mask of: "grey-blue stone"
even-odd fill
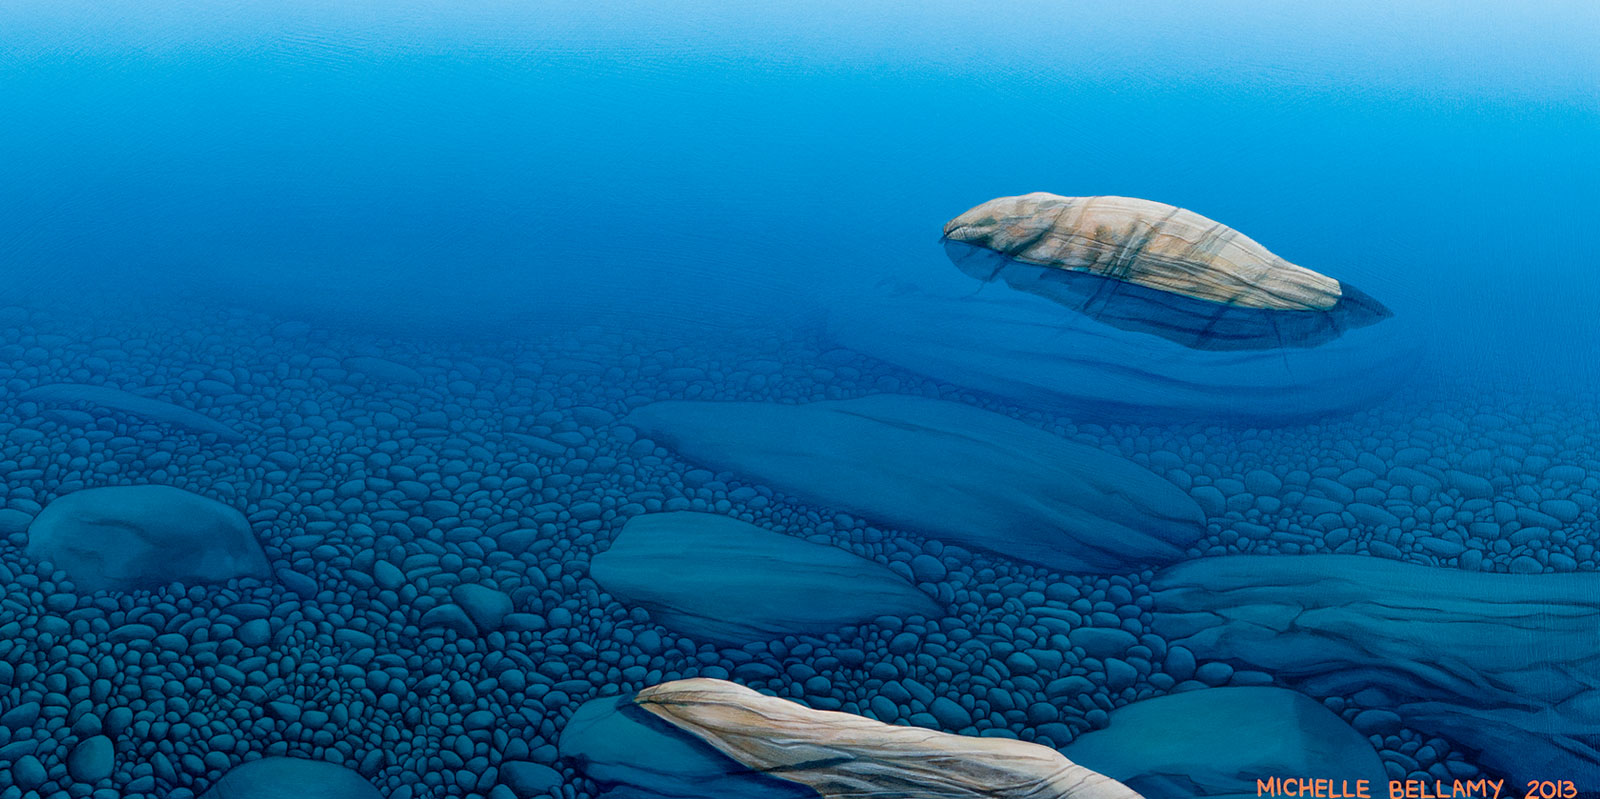
[[[1201,351],[1146,333],[1122,330],[1090,320],[1070,321],[1056,301],[1012,291],[974,293],[958,270],[918,276],[919,286],[902,285],[892,294],[862,293],[832,305],[830,329],[843,345],[925,375],[1044,407],[1059,407],[1123,421],[1184,419],[1235,420],[1275,424],[1366,407],[1412,377],[1421,350],[1419,328],[1401,317],[1353,331],[1318,347],[1241,351]],[[937,328],[937,335],[905,335],[906,331]]]
[[[948,573],[947,568],[941,560],[932,556],[924,554],[919,554],[911,559],[910,567],[915,578],[920,581],[929,582],[936,582],[944,580]]]
[[[1195,560],[1158,572],[1152,584],[1153,632],[1205,659],[1227,660],[1273,675],[1312,696],[1355,695],[1364,705],[1395,714],[1408,727],[1471,747],[1484,770],[1522,780],[1559,772],[1592,784],[1600,783],[1600,687],[1600,652],[1593,633],[1600,624],[1600,573],[1491,574],[1422,566],[1360,556],[1315,555],[1290,557],[1232,556]],[[1361,724],[1377,731],[1385,727],[1369,720]]]
[[[721,643],[742,643],[800,633],[819,633],[882,616],[937,615],[940,610],[934,601],[884,566],[840,549],[768,531],[745,522],[712,514],[676,512],[640,516],[629,520],[610,549],[592,559],[591,571],[599,585],[626,603],[642,606],[664,625],[694,637]]]
[[[607,788],[606,799],[697,799],[710,796],[719,799],[818,799],[818,793],[797,783],[761,774],[717,751],[714,747],[633,705],[631,696],[595,699],[578,708],[561,732],[559,743],[560,756],[573,759],[587,776]]]
[[[241,624],[235,633],[239,641],[249,646],[262,646],[271,641],[271,629],[268,621],[264,619],[254,619]]]
[[[275,577],[283,587],[303,599],[309,600],[315,598],[318,593],[317,584],[311,577],[289,569],[278,569],[275,573]]]
[[[561,773],[544,764],[525,761],[505,761],[500,764],[498,777],[501,784],[511,789],[519,799],[532,799],[545,795],[563,782]]]
[[[445,604],[436,607],[423,614],[419,622],[422,629],[441,628],[452,630],[462,637],[478,635],[478,629],[471,619],[460,606],[453,604]]]
[[[95,735],[81,741],[75,745],[67,759],[68,773],[78,782],[91,784],[110,777],[114,769],[114,749],[112,741],[104,735]]]
[[[1204,531],[1204,514],[1189,496],[1155,474],[1112,453],[1057,437],[1023,422],[966,405],[914,396],[876,395],[858,399],[801,404],[663,401],[634,410],[624,421],[692,460],[748,475],[821,506],[852,511],[873,520],[1050,567],[1072,572],[1123,572],[1134,566],[1176,560]]]
[[[1282,688],[1251,687],[1198,690],[1144,700],[1113,710],[1106,729],[1086,732],[1061,751],[1072,762],[1119,780],[1148,799],[1186,799],[1217,796],[1254,796],[1256,777],[1276,775],[1325,775],[1347,780],[1368,779],[1373,786],[1387,785],[1383,764],[1367,739],[1315,700]]]
[[[1027,675],[1038,671],[1038,663],[1027,652],[1017,651],[1006,657],[1005,662],[1008,671],[1014,675]]]
[[[13,508],[0,508],[0,537],[4,537],[25,532],[33,519],[32,515]]]
[[[36,722],[40,715],[42,708],[38,702],[25,702],[10,709],[0,716],[0,725],[13,730],[23,730],[28,728]]]
[[[398,567],[386,560],[377,560],[373,566],[373,573],[374,581],[382,588],[388,590],[398,590],[405,582],[405,576]]]
[[[1082,627],[1071,630],[1066,636],[1073,645],[1083,647],[1088,657],[1105,658],[1120,655],[1139,642],[1137,637],[1123,629],[1098,627]]]
[[[958,732],[971,725],[973,720],[970,712],[952,699],[944,696],[940,696],[935,698],[929,706],[929,712],[938,722],[940,726],[951,732]]]
[[[48,773],[39,759],[31,754],[27,754],[15,761],[11,767],[11,774],[17,786],[25,790],[32,790],[44,784],[48,778]]]
[[[1114,691],[1118,691],[1131,686],[1137,681],[1139,675],[1137,669],[1126,661],[1116,658],[1109,658],[1105,660],[1106,678],[1108,688]]]
[[[480,632],[489,632],[500,628],[505,618],[513,609],[513,604],[510,596],[493,588],[478,584],[461,584],[452,589],[451,596],[468,616]]]
[[[54,499],[30,524],[28,550],[32,557],[50,560],[69,574],[80,588],[91,590],[124,590],[158,587],[172,582],[211,583],[246,576],[264,577],[270,573],[268,561],[242,513],[226,505],[172,486],[144,485],[84,489]]]
[[[269,757],[235,766],[201,795],[198,799],[384,799],[382,793],[358,773],[345,767],[322,761],[287,757]]]
[[[48,405],[87,405],[111,410],[181,428],[194,432],[213,434],[226,441],[242,441],[244,436],[232,428],[204,414],[167,402],[103,386],[80,384],[59,383],[40,386],[23,392],[17,396],[18,400]]]
[[[1380,709],[1365,709],[1358,713],[1351,722],[1355,729],[1364,734],[1380,734],[1385,735],[1395,733],[1401,729],[1403,722],[1401,717],[1394,712]]]

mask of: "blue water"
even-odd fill
[[[1191,495],[1207,521],[1189,556],[1348,554],[1465,571],[1594,572],[1600,459],[1596,222],[1600,216],[1600,7],[1588,2],[1287,4],[1271,2],[698,2],[248,3],[19,1],[0,5],[0,508],[0,573],[11,576],[0,629],[45,628],[0,658],[0,756],[0,796],[199,796],[237,763],[284,754],[349,765],[387,796],[546,796],[497,776],[510,761],[554,768],[553,796],[594,796],[607,785],[559,747],[562,723],[582,702],[682,676],[723,676],[798,700],[902,723],[1066,745],[1118,708],[1199,680],[1143,642],[1050,665],[996,704],[945,671],[1002,667],[1010,653],[1062,648],[1047,629],[1007,638],[1037,604],[1058,604],[1091,628],[1120,606],[1165,648],[1185,637],[1139,615],[1153,570],[1078,576],[940,543],[938,534],[764,476],[759,456],[691,459],[621,421],[640,406],[669,399],[802,403],[908,393],[982,408],[1137,463]],[[1113,330],[959,274],[938,243],[944,221],[990,198],[1036,191],[1149,198],[1195,210],[1379,299],[1395,317],[1317,349],[1218,355]],[[843,547],[916,583],[950,615],[897,628],[812,632],[727,653],[603,592],[586,571],[631,516],[668,509],[718,513]],[[77,490],[148,483],[176,486],[237,508],[264,549],[265,570],[212,579],[171,567],[188,588],[102,589],[36,551],[42,509]],[[1461,725],[1398,711],[1401,722],[1360,722],[1389,775],[1507,773]],[[1306,665],[1200,653],[1213,687],[1267,683],[1299,690],[1346,718],[1419,699],[1329,678]],[[539,625],[481,640],[478,622],[425,634],[419,617],[474,581],[493,586]],[[988,655],[960,666],[896,651],[899,634],[925,641],[962,627]],[[1554,741],[1600,742],[1600,721],[1579,708],[1498,746]],[[97,733],[109,738],[116,766],[94,780],[69,773],[71,752]],[[1600,763],[1582,754],[1533,775],[1600,792]],[[252,686],[240,705],[193,697],[192,671]],[[146,641],[142,666],[107,635],[129,623],[188,638]],[[288,695],[337,721],[262,720],[267,702]],[[1137,659],[1135,684],[1105,688],[1111,657]],[[1548,655],[1593,687],[1594,658]],[[376,561],[393,561],[404,586],[373,586]],[[381,704],[371,683],[404,676],[409,688]],[[1060,680],[1094,672],[1095,691],[1065,693]],[[474,708],[495,717],[490,728],[457,729]],[[330,643],[341,623],[375,641]],[[1569,647],[1568,630],[1529,646]]]

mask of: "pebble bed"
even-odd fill
[[[1015,737],[1059,746],[1106,723],[1109,710],[1148,697],[1206,686],[1274,684],[1274,676],[1197,659],[1150,633],[1149,572],[1117,576],[1060,575],[797,502],[760,485],[684,462],[615,421],[638,405],[671,398],[805,402],[893,391],[974,404],[1128,457],[1187,490],[1208,514],[1208,533],[1188,554],[1355,552],[1454,569],[1522,573],[1596,570],[1594,530],[1600,454],[1592,397],[1507,399],[1505,393],[1426,380],[1370,411],[1320,424],[1271,429],[1079,423],[916,376],[829,344],[815,331],[663,331],[599,325],[474,342],[373,337],[233,310],[91,319],[8,306],[0,311],[0,575],[0,798],[187,799],[248,759],[285,754],[345,764],[393,798],[595,796],[597,787],[556,753],[563,722],[583,701],[688,676],[725,678],[818,707],[974,735]],[[891,619],[828,634],[722,649],[677,635],[598,589],[587,566],[631,516],[670,509],[716,512],[844,548],[887,565],[936,599],[948,615]],[[276,577],[118,593],[77,591],[67,574],[24,555],[27,522],[55,497],[88,487],[150,483],[173,485],[241,509],[268,555]],[[1475,776],[1469,753],[1405,728],[1398,716],[1353,696],[1316,697],[1371,738],[1395,779]],[[243,434],[239,442],[124,413],[16,400],[34,386],[66,382],[117,387],[199,412]]]

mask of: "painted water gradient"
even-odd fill
[[[0,4],[0,680],[0,799],[314,799],[316,790],[387,799],[622,799],[715,787],[720,796],[808,795],[809,788],[749,769],[634,705],[635,691],[697,678],[732,681],[812,707],[957,734],[1053,748],[1154,798],[1224,794],[1240,774],[1413,780],[1544,778],[1600,792],[1593,600],[1600,563],[1600,278],[1600,6],[1585,2],[891,2],[864,0],[166,2],[21,0]],[[1395,315],[1313,348],[1199,352],[961,274],[938,241],[945,221],[987,199],[1033,191],[1146,198],[1192,209],[1376,298]],[[795,729],[715,731],[756,751]],[[891,747],[847,761],[863,775],[892,771]]]

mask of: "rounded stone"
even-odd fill
[[[50,560],[69,574],[81,590],[126,590],[157,587],[174,582],[214,583],[241,576],[266,577],[270,572],[268,561],[243,514],[227,505],[169,485],[143,485],[94,488],[69,493],[51,502],[30,524],[27,550],[31,557]]]
[[[320,761],[287,757],[269,757],[235,766],[204,793],[200,795],[200,799],[383,799],[383,794],[357,772],[336,764]]]

